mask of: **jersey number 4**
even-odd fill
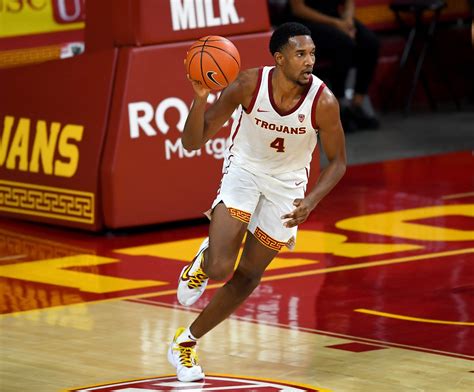
[[[285,152],[284,139],[285,138],[276,138],[270,145],[270,147],[275,148],[277,152]]]

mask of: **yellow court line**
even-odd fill
[[[4,256],[0,257],[0,262],[4,261],[8,261],[21,259],[27,257],[27,255],[25,254],[20,254],[16,255]]]
[[[442,197],[443,200],[453,199],[460,198],[469,197],[474,196],[474,192],[466,192],[468,193],[463,193],[448,195]]]
[[[303,332],[320,334],[326,336],[335,337],[341,339],[360,341],[379,345],[392,348],[406,349],[419,351],[432,353],[440,355],[446,355],[450,356],[454,355],[457,357],[464,359],[473,360],[474,356],[433,349],[429,348],[381,340],[352,335],[345,334],[323,330],[305,327],[297,327],[297,330]],[[278,323],[259,320],[257,323],[280,328],[289,328],[287,324]],[[253,323],[255,323],[254,319],[243,317],[232,316],[232,318],[242,321]]]
[[[341,266],[325,268],[314,270],[268,276],[262,278],[262,281],[268,281],[285,279],[335,272],[373,267],[393,264],[414,261],[442,257],[450,256],[468,253],[474,253],[474,248],[467,248],[458,250],[434,253],[415,256],[411,256],[400,258],[362,263],[359,263]],[[155,294],[146,294],[139,298],[145,298],[157,296],[163,296],[176,293],[177,289],[173,290],[169,290]],[[215,283],[207,286],[207,289],[220,288],[224,283]]]
[[[434,253],[408,257],[362,263],[351,264],[342,266],[318,269],[317,270],[305,271],[263,277],[261,281],[268,281],[277,280],[300,277],[341,271],[374,267],[412,261],[436,258],[469,253],[474,253],[474,248],[467,248],[458,250]],[[43,308],[4,314],[0,314],[0,318],[20,314],[22,315],[28,313],[46,311],[53,309],[57,309],[72,306],[81,306],[101,302],[142,298],[156,297],[176,294],[177,288],[145,294],[142,293],[134,295],[89,301],[74,304],[60,305],[53,307]],[[212,289],[221,287],[224,282],[207,285],[207,289]]]
[[[390,313],[375,311],[374,310],[359,308],[361,309],[354,309],[355,312],[363,313],[378,316],[389,318],[404,320],[417,322],[428,323],[448,325],[474,326],[474,322],[459,322],[439,320],[431,319],[421,318],[406,316]]]
[[[453,356],[464,359],[473,360],[474,356],[433,349],[424,347],[386,341],[345,334],[312,328],[299,326],[297,327],[290,327],[286,324],[274,322],[258,320],[258,324],[279,328],[294,330],[314,334],[314,333],[326,336],[335,337],[341,339],[356,341],[361,341],[386,347],[412,350],[447,356]],[[148,301],[144,300],[136,303],[149,304],[157,306],[185,311],[199,312],[202,310],[195,308],[189,308],[179,305],[173,305],[168,303],[153,301]],[[255,324],[256,320],[249,317],[232,315],[230,319]]]
[[[346,265],[321,269],[276,275],[262,278],[262,281],[267,281],[298,277],[312,275],[358,269],[380,266],[428,259],[451,256],[469,253],[474,253],[474,248],[467,248],[458,250],[433,253],[392,259]]]
[[[442,355],[454,356],[465,359],[473,360],[474,356],[467,355],[432,349],[428,349],[423,347],[397,343],[380,340],[345,334],[305,327],[297,327],[298,331],[321,334],[325,336],[330,336],[345,339],[360,341],[397,348],[413,350],[432,353]],[[140,299],[146,297],[160,296],[161,292],[156,292],[145,295],[141,294],[116,298],[103,299],[92,301],[65,305],[61,305],[40,309],[34,309],[26,311],[4,314],[0,314],[0,318],[15,317],[20,317],[31,313],[38,312],[57,311],[67,307],[80,306],[86,306],[90,304],[96,304],[102,302],[108,302],[132,299]],[[199,312],[199,309],[193,309],[178,305],[153,301],[153,305],[155,305],[187,312]],[[293,329],[286,324],[264,321],[261,320],[257,323],[280,328]],[[233,315],[232,318],[239,321],[255,324],[255,320],[251,318]],[[176,290],[167,290],[167,294],[171,294],[176,293]]]

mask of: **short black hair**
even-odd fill
[[[271,54],[273,55],[277,52],[281,52],[282,48],[286,45],[291,37],[298,36],[307,35],[311,36],[311,31],[304,25],[300,23],[294,22],[287,22],[277,27],[270,38],[269,47]]]

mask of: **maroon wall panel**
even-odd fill
[[[116,0],[112,9],[114,23],[115,39],[116,45],[144,45],[184,41],[198,38],[205,35],[221,35],[225,36],[266,31],[270,28],[266,1],[244,0],[197,0],[193,1],[175,0]]]
[[[106,49],[114,47],[114,36],[113,23],[111,15],[114,8],[114,2],[117,0],[87,0],[85,3],[87,18],[85,28],[85,39],[86,49],[88,52],[98,50]]]
[[[102,226],[98,176],[110,104],[117,51],[113,49],[89,55],[83,55],[67,60],[53,61],[37,65],[0,71],[0,215],[17,217],[30,220],[95,230]]]

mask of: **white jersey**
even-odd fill
[[[291,172],[306,168],[308,170],[317,141],[317,127],[315,123],[315,111],[319,97],[325,86],[320,79],[312,75],[309,83],[299,102],[289,112],[282,112],[274,102],[271,79],[275,67],[264,67],[259,70],[257,86],[251,102],[247,109],[240,106],[231,131],[231,142],[226,152],[224,167],[232,163],[251,170],[255,170],[272,175]]]

